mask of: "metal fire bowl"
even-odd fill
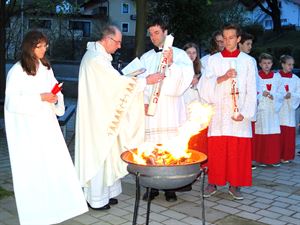
[[[141,165],[134,162],[132,153],[129,151],[122,152],[121,156],[122,160],[128,163],[127,169],[129,173],[137,175],[139,172],[140,178],[140,184],[145,187],[160,189],[174,189],[178,188],[183,187],[191,183],[196,179],[199,174],[200,170],[200,164],[206,160],[207,156],[200,152],[193,150],[188,150],[192,153],[191,157],[194,162],[181,165],[165,165],[161,166],[149,165]],[[132,152],[136,152],[138,150],[134,149]]]

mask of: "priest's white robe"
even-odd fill
[[[204,74],[213,89],[212,96],[210,96],[211,102],[214,106],[215,111],[209,126],[208,136],[224,136],[247,137],[252,137],[251,121],[255,114],[256,110],[257,95],[256,86],[256,72],[257,68],[251,57],[241,51],[237,58],[223,57],[221,53],[217,53],[209,57],[208,62],[208,66]],[[230,65],[232,60],[236,61],[237,79],[236,77],[239,93],[238,102],[239,112],[244,116],[244,120],[237,122],[232,120],[231,118],[233,114],[231,88],[231,79],[230,79],[217,85],[217,78],[225,74],[230,69]]]
[[[157,106],[155,116],[146,116],[146,124],[145,140],[156,143],[162,143],[178,134],[178,128],[186,119],[186,111],[183,96],[183,94],[190,85],[194,75],[194,71],[192,62],[184,50],[182,50],[172,46],[173,52],[173,64],[167,69],[165,74],[166,76],[163,82],[160,95]],[[147,70],[144,77],[157,72],[160,59],[162,52],[156,52],[152,49],[141,56],[141,62]],[[145,104],[149,104],[149,100],[152,93],[153,85],[147,85],[144,94],[144,100]]]
[[[40,93],[50,92],[55,83],[57,82],[53,75],[53,71],[48,69],[40,63],[36,76],[29,76],[23,70],[19,61],[10,70],[7,77],[5,107],[5,124],[13,178],[14,190],[19,218],[21,225],[46,225],[59,223],[72,217],[82,214],[88,210],[80,184],[57,119],[56,115],[64,115],[64,103],[62,94],[58,92],[58,104],[52,104],[41,100]]]
[[[112,56],[106,52],[105,48],[99,42],[89,42],[87,45],[87,50],[81,62],[79,74],[77,115],[76,126],[75,153],[75,163],[86,198],[92,207],[98,208],[107,204],[110,198],[114,197],[121,193],[121,182],[118,180],[128,173],[126,169],[127,164],[122,161],[120,157],[121,153],[128,148],[137,147],[140,143],[144,141],[144,114],[143,93],[146,83],[145,79],[128,78],[120,75],[118,71],[111,66]]]

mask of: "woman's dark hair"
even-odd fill
[[[37,71],[38,60],[35,55],[34,53],[34,49],[36,48],[38,44],[44,42],[48,45],[48,39],[42,32],[34,30],[33,31],[29,31],[25,36],[22,42],[21,49],[21,54],[20,59],[21,65],[24,71],[29,75],[35,76]],[[51,68],[49,61],[47,60],[45,56],[41,59],[40,58],[41,63],[49,69]]]
[[[210,40],[209,52],[211,55],[216,53],[219,52],[219,47],[216,39],[218,35],[219,36],[222,36],[222,32],[220,30],[216,30],[218,31],[213,32],[212,36]]]
[[[196,50],[197,55],[194,61],[193,60],[193,65],[195,74],[200,74],[201,70],[201,66],[199,56],[199,48],[197,44],[190,42],[188,43],[183,46],[183,50],[185,50],[185,51],[190,48],[195,48]]]

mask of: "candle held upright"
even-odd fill
[[[63,82],[61,83],[56,83],[53,88],[52,87],[51,93],[55,95],[60,91],[62,90],[62,88]]]

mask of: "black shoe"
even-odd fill
[[[110,209],[110,205],[108,204],[104,205],[103,207],[95,208],[93,207],[87,202],[88,207],[94,210],[99,210],[97,211],[106,210]]]
[[[192,184],[189,184],[185,186],[177,189],[173,189],[174,191],[179,192],[187,192],[192,190]]]
[[[159,191],[156,189],[152,189],[151,187],[150,196],[150,200],[152,200],[157,196],[159,195]],[[146,191],[143,196],[143,200],[146,201],[148,200],[148,191]]]
[[[255,170],[257,168],[255,164],[254,166],[252,163],[252,170]]]
[[[118,200],[119,199],[111,198],[109,200],[109,205],[114,205],[118,204]]]
[[[170,202],[174,202],[177,201],[177,197],[175,193],[176,192],[170,191],[165,191],[165,195],[166,201]]]

